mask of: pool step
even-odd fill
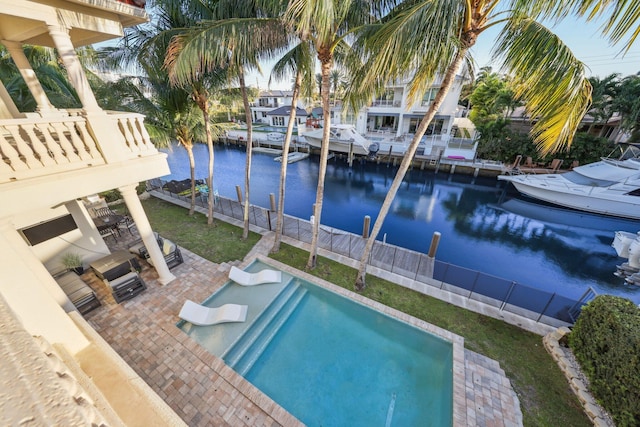
[[[307,292],[307,290],[301,287],[298,287],[272,320],[268,324],[261,334],[247,347],[242,356],[235,364],[234,370],[243,376],[248,372],[262,354],[271,341],[294,311]]]
[[[254,320],[250,326],[225,353],[221,355],[226,364],[233,368],[247,349],[257,338],[267,326],[270,321],[274,318],[299,286],[291,280],[276,296],[272,301]]]

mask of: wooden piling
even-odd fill
[[[242,203],[242,194],[241,187],[238,185],[236,185],[235,188],[236,188],[237,198],[239,203]]]
[[[364,218],[363,228],[362,237],[366,239],[367,238],[369,238],[370,226],[371,217],[368,215],[367,214]]]
[[[428,257],[433,258],[435,257],[441,236],[441,233],[436,231],[433,234],[430,246],[428,253]]]
[[[348,163],[349,167],[352,167],[354,154],[353,151],[353,142],[350,142],[349,147],[348,159]]]
[[[276,211],[276,202],[275,195],[274,193],[270,193],[269,198],[270,196],[270,210],[272,211]]]

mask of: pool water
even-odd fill
[[[228,324],[209,327],[195,327],[189,324],[181,325],[193,338],[214,354],[221,355],[227,364],[305,424],[311,426],[452,426],[453,400],[453,356],[452,343],[316,285],[289,275],[283,275],[283,283],[244,288],[230,281],[207,300],[206,305],[215,306],[227,302],[232,294],[234,302],[249,304],[247,323],[241,324]],[[219,339],[207,340],[206,335],[220,336],[220,330],[228,326],[235,329],[243,328],[234,339],[229,337],[222,346]],[[240,292],[248,296],[249,301],[239,300]],[[248,270],[262,269],[254,263]],[[261,292],[264,296],[257,296],[253,291]]]

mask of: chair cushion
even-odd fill
[[[172,242],[166,239],[164,239],[162,247],[163,255],[168,255],[174,252],[176,248],[176,245]]]

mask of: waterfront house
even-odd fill
[[[114,380],[112,390],[104,395],[128,399],[126,388],[136,381],[127,365],[89,327],[53,276],[65,267],[62,260],[70,253],[80,256],[83,266],[110,254],[85,202],[94,194],[115,189],[119,190],[154,265],[161,284],[167,284],[175,278],[168,269],[136,192],[138,183],[170,173],[166,157],[153,146],[144,127],[144,117],[139,114],[102,110],[97,103],[74,48],[121,37],[124,28],[146,22],[148,17],[144,9],[129,1],[101,0],[0,0],[0,40],[11,56],[37,103],[36,112],[20,111],[9,95],[4,82],[0,82],[0,312],[2,326],[3,369],[1,376],[6,387],[2,407],[2,421],[14,426],[27,419],[36,424],[71,425],[113,423],[110,397],[100,404],[91,405],[80,391],[97,385],[79,379],[74,385],[66,373],[71,369],[56,369],[38,364],[44,353],[33,348],[53,348],[72,359],[82,352],[93,354],[82,367],[86,370],[109,368]],[[64,111],[50,103],[23,50],[24,44],[55,48],[83,107]],[[146,407],[163,404],[145,383],[133,393],[137,396],[131,401],[142,414]],[[151,425],[171,424],[173,411],[168,409],[166,420],[148,420]],[[120,383],[115,378],[129,378]]]
[[[269,113],[281,107],[290,106],[292,103],[293,91],[275,90],[260,91],[256,101],[250,103],[250,106],[254,123],[262,123],[274,126],[287,126],[285,125],[276,125],[271,122],[269,118]],[[297,104],[298,108],[304,109],[306,107],[300,99]]]
[[[288,126],[291,109],[291,105],[287,105],[275,109],[270,111],[266,114],[268,122],[267,123],[271,126],[286,128]],[[296,126],[304,125],[307,118],[307,114],[306,110],[298,107],[296,110]]]

